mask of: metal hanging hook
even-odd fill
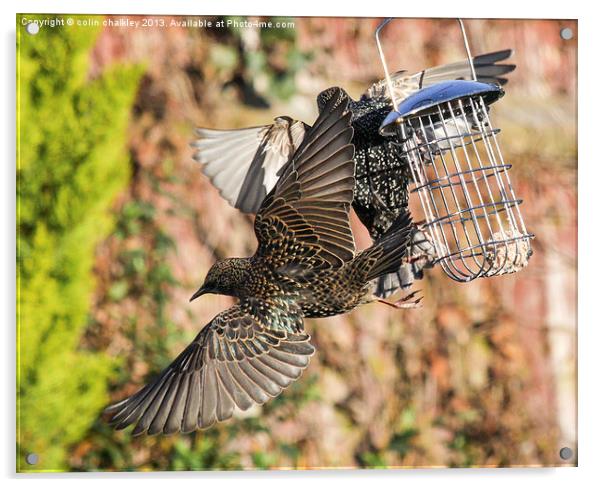
[[[384,54],[379,36],[382,29],[389,23],[394,19],[392,18],[386,18],[377,28],[375,32],[375,36],[378,50],[382,65],[383,65],[385,77],[389,93],[393,106],[394,110],[397,110],[398,105],[394,95],[394,93],[389,71]]]
[[[375,32],[375,36],[377,47],[382,65],[384,70],[385,78],[390,97],[394,110],[397,110],[398,104],[394,92],[390,74],[380,39],[380,33],[384,27],[390,23],[394,18],[385,18],[378,26]],[[469,65],[471,71],[472,79],[477,82],[477,78],[470,47],[465,27],[462,18],[457,18],[461,31]]]
[[[457,20],[460,26],[461,32],[462,32],[463,40],[468,60],[472,75],[473,81],[477,81],[477,77],[469,44],[468,39],[464,25],[464,24],[461,18],[458,18]]]

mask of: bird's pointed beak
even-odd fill
[[[192,296],[189,301],[190,302],[191,302],[202,295],[207,293],[208,292],[209,292],[205,287],[201,286]]]

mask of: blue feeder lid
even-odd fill
[[[454,80],[437,83],[415,92],[401,102],[396,110],[390,112],[381,125],[379,131],[382,136],[394,135],[396,132],[395,125],[406,119],[432,114],[438,112],[434,108],[440,104],[455,100],[479,95],[483,96],[485,103],[489,105],[496,101],[504,95],[503,89],[499,85],[465,80]]]

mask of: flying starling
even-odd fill
[[[265,196],[275,185],[281,169],[291,155],[302,143],[309,129],[305,123],[283,116],[275,118],[274,124],[235,130],[214,130],[200,127],[197,131],[199,138],[193,145],[197,148],[195,159],[202,163],[204,172],[229,203],[245,212],[256,213]],[[351,100],[349,106],[354,133],[356,185],[353,206],[359,218],[369,231],[374,241],[378,240],[408,207],[408,187],[411,178],[407,161],[402,155],[397,141],[380,135],[378,130],[384,119],[392,109],[392,103],[384,80],[371,86],[358,101]],[[422,269],[431,265],[436,255],[434,247],[420,228],[414,225],[407,254],[415,256],[390,275],[380,277],[376,287],[378,296],[387,296],[400,287],[409,287],[415,279],[422,277]],[[473,79],[468,60],[428,69],[408,76],[403,70],[391,76],[396,100],[400,101],[417,91],[440,81],[458,79]],[[507,81],[503,75],[515,69],[514,64],[498,64],[512,55],[511,49],[473,57],[473,61],[478,81],[503,84]],[[318,95],[318,108],[322,109],[334,90],[346,95],[340,88],[331,88]],[[454,133],[459,129],[453,125],[446,126],[447,133]]]
[[[349,212],[353,196],[355,163],[348,101],[341,90],[333,90],[324,105],[318,118],[283,169],[279,179],[259,207],[254,226],[258,247],[253,257],[225,259],[214,264],[192,300],[206,293],[224,294],[238,298],[237,304],[222,312],[203,328],[190,345],[157,378],[130,397],[108,408],[112,423],[118,430],[136,423],[133,434],[189,432],[230,418],[236,409],[245,410],[255,404],[263,404],[296,380],[307,366],[314,349],[303,325],[304,317],[326,317],[350,311],[360,305],[378,300],[372,293],[372,280],[399,267],[407,247],[411,229],[411,220],[408,212],[402,212],[386,233],[370,248],[357,253],[349,223]],[[406,301],[391,305],[401,307],[413,305]]]

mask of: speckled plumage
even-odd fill
[[[262,404],[279,393],[300,376],[314,350],[303,327],[304,317],[325,317],[346,312],[373,300],[370,281],[399,266],[406,249],[411,220],[405,213],[374,246],[356,254],[349,222],[349,212],[355,184],[351,125],[347,103],[336,89],[301,145],[282,169],[281,177],[259,208],[255,221],[258,249],[252,257],[227,259],[216,263],[209,271],[201,288],[192,296],[191,300],[205,293],[217,293],[237,297],[238,303],[217,315],[167,369],[149,384],[130,397],[108,408],[112,423],[118,430],[135,423],[134,434],[188,432],[230,418],[236,409],[244,410],[255,404]]]
[[[407,164],[400,154],[399,147],[394,140],[382,137],[377,130],[392,107],[386,83],[380,80],[371,86],[358,101],[350,100],[349,107],[354,134],[356,183],[353,207],[374,240],[378,239],[407,208],[409,199],[408,188],[411,178]],[[203,164],[203,169],[225,198],[242,211],[255,213],[261,201],[271,188],[268,176],[278,164],[283,165],[287,159],[276,155],[298,148],[308,127],[302,122],[279,116],[273,125],[226,131],[198,129],[199,139],[193,144],[197,149],[194,157]],[[410,286],[414,279],[421,277],[423,267],[430,265],[435,255],[434,248],[421,230],[413,228],[407,255],[421,258],[404,264],[392,274],[379,278],[376,289],[380,296],[389,295],[398,288]],[[401,71],[392,75],[393,90],[398,102],[422,88],[442,80],[471,78],[469,62],[465,61],[431,68],[412,74]],[[506,83],[502,75],[515,69],[515,65],[498,63],[512,55],[511,49],[477,56],[473,60],[478,79],[484,82]],[[340,88],[331,88],[318,95],[318,108],[322,108],[336,89],[340,98],[349,98]],[[259,134],[252,141],[246,139],[255,132]]]
[[[351,100],[349,106],[352,116],[351,120],[354,131],[353,143],[356,149],[354,159],[356,163],[353,208],[370,233],[371,237],[376,240],[386,232],[396,218],[407,208],[409,199],[408,187],[411,177],[407,163],[402,157],[399,144],[394,139],[382,137],[379,133],[379,127],[392,108],[387,98],[363,98],[357,101]]]

